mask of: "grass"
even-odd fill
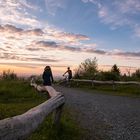
[[[29,83],[22,81],[16,81],[0,80],[0,119],[4,119],[5,118],[10,117],[21,114],[25,112],[31,108],[45,101],[46,99],[38,94],[34,89],[30,87]]]
[[[121,96],[137,97],[140,97],[140,85],[122,85],[118,84],[113,87],[114,86],[110,85],[105,84],[107,85],[96,84],[93,86],[92,87],[91,83],[86,83],[82,82],[84,83],[80,82],[77,86],[77,83],[75,82],[73,82],[71,83],[72,87],[81,88],[87,90],[97,91],[101,91],[101,93],[106,94]]]
[[[73,120],[68,108],[64,108],[61,119],[61,124],[60,122],[59,126],[56,126],[52,124],[53,120],[52,119],[52,114],[44,121],[42,125],[40,125],[40,127],[26,140],[81,140],[83,138],[85,131],[81,129],[77,123]]]
[[[13,116],[21,114],[25,112],[31,108],[38,105],[46,100],[46,96],[41,96],[34,88],[30,87],[29,82],[19,81],[14,81],[0,80],[0,119],[3,119],[9,117],[13,117]],[[73,120],[69,109],[65,107],[63,112],[60,125],[57,127],[52,124],[52,114],[50,114],[33,134],[26,139],[29,140],[81,140],[84,132],[74,120]]]

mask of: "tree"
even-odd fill
[[[135,74],[139,79],[140,77],[140,69],[137,69],[135,73]]]
[[[125,70],[127,71],[127,74],[130,78],[131,74],[131,67],[129,67]]]
[[[137,69],[132,75],[132,77],[136,80],[140,80],[140,69]]]
[[[117,74],[113,72],[109,71],[105,71],[103,72],[104,71],[100,72],[101,76],[101,80],[104,80],[102,81],[107,80],[115,80],[113,81],[119,80],[119,78]]]
[[[95,76],[97,72],[97,66],[98,68],[97,61],[96,57],[92,58],[94,59],[89,59],[89,58],[85,60],[85,61],[81,63],[75,73],[75,77],[78,78],[79,77],[89,79],[93,79]]]
[[[117,81],[115,80],[120,80],[120,71],[116,64],[112,66],[111,70],[107,71],[102,71],[98,72],[97,79],[100,80],[104,80],[102,81],[107,80],[112,80]]]
[[[111,72],[112,72],[118,75],[119,77],[120,75],[120,71],[116,64],[115,63],[112,67]]]

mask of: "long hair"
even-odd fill
[[[46,66],[44,69],[45,72],[51,72],[51,70],[50,66]]]

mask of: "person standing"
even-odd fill
[[[43,81],[43,85],[46,86],[51,86],[54,81],[52,73],[50,66],[46,66],[44,69],[43,76],[42,74]]]

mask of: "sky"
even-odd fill
[[[42,73],[46,65],[50,65],[54,75],[62,75],[69,66],[74,71],[78,67],[81,62],[88,58],[92,59],[92,58],[96,57],[99,68],[103,70],[111,67],[112,65],[117,64],[123,71],[134,70],[140,68],[140,0],[0,0],[0,72],[9,69],[20,75],[38,75]]]

